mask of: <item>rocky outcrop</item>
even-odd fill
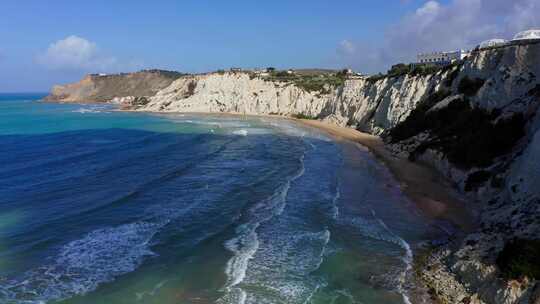
[[[395,154],[432,165],[454,182],[470,199],[471,204],[480,208],[478,230],[463,239],[455,239],[449,244],[436,248],[421,276],[433,293],[445,303],[498,303],[502,304],[539,303],[540,283],[524,274],[513,277],[504,271],[504,266],[498,257],[503,250],[517,238],[523,242],[540,238],[540,44],[537,40],[524,43],[474,51],[471,56],[462,63],[428,75],[406,75],[377,79],[348,79],[339,87],[327,86],[321,91],[309,91],[288,81],[271,81],[246,73],[221,73],[182,76],[153,94],[150,89],[137,95],[133,93],[134,88],[127,85],[116,88],[114,84],[97,86],[95,78],[87,78],[79,84],[55,88],[52,94],[61,100],[79,100],[92,96],[102,96],[95,99],[116,100],[132,110],[168,112],[219,112],[310,117],[380,135]]]
[[[96,74],[88,75],[79,82],[71,84],[54,86],[50,94],[45,99],[46,101],[69,102],[107,102],[112,100],[116,97],[133,97],[152,96],[162,89],[166,88],[175,80],[181,76],[181,73],[167,71],[155,70],[148,70],[132,73],[128,73],[108,75],[100,75]]]

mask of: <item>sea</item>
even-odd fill
[[[0,94],[0,304],[67,303],[72,304],[275,303],[307,304],[410,303],[409,297],[414,249],[432,236],[432,223],[416,210],[389,173],[367,150],[358,148],[352,153],[345,153],[343,145],[320,131],[283,119],[218,115],[166,114],[122,112],[107,104],[66,104],[42,102],[43,94]]]

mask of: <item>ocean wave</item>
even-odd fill
[[[244,122],[240,121],[228,121],[224,120],[216,121],[209,120],[187,119],[170,119],[175,123],[184,123],[200,125],[214,126],[220,128],[247,128],[251,127],[251,124],[249,123]]]
[[[250,260],[254,257],[259,247],[259,241],[256,229],[263,223],[278,215],[282,214],[286,204],[286,199],[291,183],[303,175],[305,171],[304,162],[305,155],[303,153],[300,158],[300,169],[294,174],[269,197],[253,206],[249,211],[248,222],[241,225],[236,229],[237,236],[225,242],[224,247],[234,254],[228,262],[224,273],[227,275],[227,281],[224,290],[226,292],[225,296],[220,299],[217,303],[244,303],[247,297],[246,292],[237,286],[244,281]],[[231,297],[237,300],[237,302],[231,302]]]
[[[405,303],[410,304],[410,302],[405,289],[406,277],[412,268],[413,258],[413,253],[411,247],[404,239],[393,233],[381,219],[377,217],[374,211],[372,209],[372,219],[367,219],[359,217],[352,219],[351,223],[358,228],[363,235],[375,239],[391,243],[401,247],[404,251],[404,255],[402,256],[402,260],[406,267],[399,273],[396,289],[402,296]]]
[[[231,132],[235,135],[246,136],[248,135],[248,131],[244,129],[240,129],[242,130],[238,130]]]
[[[259,224],[255,223],[253,224],[245,224],[238,227],[237,232],[238,236],[225,242],[225,248],[234,254],[234,257],[227,262],[225,273],[228,279],[227,287],[230,288],[235,286],[244,280],[249,260],[252,259],[259,246],[259,241],[255,231]]]
[[[339,217],[339,208],[338,204],[341,197],[340,184],[338,179],[337,185],[336,183],[336,188],[334,197],[332,198],[331,213],[331,217],[333,220],[337,220]]]
[[[137,222],[112,228],[99,229],[91,232],[82,238],[71,242],[62,247],[54,263],[27,272],[20,278],[3,283],[0,287],[0,300],[9,301],[16,303],[41,303],[66,299],[76,295],[85,294],[96,289],[99,284],[112,281],[117,276],[134,271],[142,262],[145,256],[155,255],[149,248],[149,242],[154,236],[166,223]]]
[[[137,292],[136,295],[136,300],[139,302],[143,300],[144,300],[145,297],[151,297],[155,296],[160,289],[169,281],[165,280],[158,283],[149,291]]]
[[[70,112],[77,113],[85,114],[92,113],[107,113],[110,108],[109,107],[99,106],[94,106],[90,107],[82,107],[78,109],[72,111]]]

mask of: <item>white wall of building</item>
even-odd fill
[[[455,61],[463,59],[469,55],[469,52],[462,50],[451,52],[442,52],[426,53],[417,55],[417,63],[424,64],[449,64]]]

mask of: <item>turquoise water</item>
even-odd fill
[[[274,119],[170,114],[166,115],[117,112],[108,105],[55,104],[39,102],[40,95],[0,94],[0,303],[404,303],[409,285],[407,272],[412,256],[411,247],[428,237],[430,228],[391,182],[387,171],[373,160],[369,153],[358,150],[353,171],[342,169],[348,156],[339,145],[323,134],[287,121]],[[348,187],[350,174],[354,174],[355,187]]]

